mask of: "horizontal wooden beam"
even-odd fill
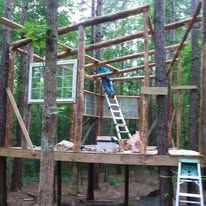
[[[175,90],[190,90],[199,88],[195,85],[182,85],[178,86],[172,86],[172,89]]]
[[[144,52],[138,52],[140,53],[135,53],[127,55],[112,59],[108,60],[101,61],[92,63],[93,64],[89,64],[85,65],[85,69],[89,69],[95,67],[99,65],[112,64],[110,63],[118,62],[130,59],[139,58],[144,57]],[[178,48],[179,46],[179,44],[176,44],[172,45],[165,47],[165,50],[173,50]],[[154,55],[155,51],[156,50],[149,50],[148,55]]]
[[[118,44],[127,41],[143,37],[144,33],[145,32],[141,31],[134,34],[123,36],[125,37],[121,37],[111,40],[105,41],[104,40],[102,44],[96,43],[98,44],[93,44],[88,46],[87,49],[91,49],[91,50],[100,48],[106,46],[104,47],[109,46],[112,44]],[[168,24],[164,26],[165,30],[170,30],[174,29],[190,24],[192,18],[188,18],[188,19],[183,20]],[[23,39],[12,43],[11,45],[17,47],[25,46],[27,44],[32,41],[29,39]],[[198,17],[196,17],[195,21],[198,22],[202,21],[200,16]],[[69,52],[66,52],[61,54],[62,55],[62,59],[66,54],[67,57],[68,53]],[[75,49],[70,53],[75,54],[77,53],[77,50]],[[151,31],[149,31],[149,34],[151,34]]]
[[[113,21],[120,19],[122,19],[131,16],[139,14],[149,10],[149,4],[148,4],[132,9],[122,11],[112,14],[104,15],[95,17],[91,19],[81,22],[75,24],[62,27],[58,29],[58,34],[64,34],[69,32],[78,30],[78,27],[81,26],[87,27],[90,26],[99,24],[108,22]]]
[[[55,151],[54,153],[54,157],[55,161],[77,162],[86,163],[96,163],[109,164],[132,165],[137,165],[164,166],[177,166],[179,157],[180,158],[200,159],[202,164],[200,165],[205,166],[205,158],[202,156],[195,156],[189,155],[191,156],[178,155],[174,156],[170,155],[146,155],[135,153],[128,154],[118,153],[97,153],[81,152],[77,153],[69,152]],[[33,159],[40,159],[41,157],[41,151],[35,151],[35,155],[32,155],[30,151],[21,149],[19,148],[0,148],[0,156],[11,157],[15,157]]]
[[[0,23],[10,28],[15,29],[21,29],[25,27],[21,25],[8,19],[4,17],[1,17],[0,19]]]
[[[60,59],[65,57],[71,55],[71,51],[73,50],[72,48],[64,44],[58,42],[59,45],[67,51],[60,53],[57,54],[57,58]],[[91,56],[85,54],[85,60],[87,60],[94,63],[94,62],[98,62],[99,60]],[[107,67],[113,71],[117,71],[120,70],[115,67],[111,65],[107,64],[106,65]]]
[[[33,54],[33,57],[35,61],[44,61],[44,58],[36,54]],[[18,48],[15,50],[21,54],[26,55],[28,55],[28,51],[24,50],[20,48]]]
[[[141,87],[141,94],[152,95],[168,95],[168,88],[166,87]]]
[[[103,77],[109,75],[113,75],[125,73],[136,71],[145,69],[144,68],[144,65],[140,65],[140,66],[133,67],[125,69],[124,69],[117,71],[110,72],[104,73],[94,75],[90,75],[94,78],[98,78]],[[156,64],[154,63],[149,63],[149,65],[147,66],[151,67],[151,68],[156,66]],[[165,61],[166,64],[170,64],[172,60],[170,59]]]
[[[136,80],[141,80],[145,78],[145,76],[133,76],[131,77],[120,77],[112,78],[112,81],[121,81]],[[150,75],[149,77],[150,79],[154,79],[155,77],[155,75]]]

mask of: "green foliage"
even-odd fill
[[[34,47],[41,48],[45,48],[45,41],[47,36],[46,32],[50,29],[51,29],[51,27],[45,24],[38,24],[35,22],[28,22],[28,21],[24,23],[25,28],[19,29],[16,31],[19,32],[25,35],[25,37],[31,40]]]

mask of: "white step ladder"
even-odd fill
[[[118,139],[126,139],[131,138],[131,135],[126,124],[126,122],[124,118],[118,101],[116,95],[112,98],[109,98],[107,94],[105,92],[105,95],[109,109],[110,110],[117,133]],[[123,135],[129,137],[127,138],[122,138]]]
[[[204,206],[204,202],[202,186],[201,173],[200,162],[199,160],[185,159],[180,159],[178,165],[178,170],[177,185],[176,198],[176,202],[175,206],[183,205],[185,205],[180,203],[190,203],[196,205]],[[198,193],[189,193],[182,191],[182,186],[183,188],[184,183],[195,184],[198,188]],[[191,200],[187,199],[189,198],[193,198]]]

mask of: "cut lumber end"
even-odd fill
[[[168,95],[168,88],[166,87],[141,87],[141,94],[154,95]]]

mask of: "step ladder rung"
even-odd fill
[[[201,203],[199,201],[195,201],[185,200],[180,200],[181,203],[187,203],[196,204],[200,205]]]
[[[118,133],[129,133],[129,131],[118,131]]]
[[[114,116],[114,119],[121,120],[123,120],[123,118],[119,116],[117,117],[118,116]]]
[[[114,113],[120,113],[122,111],[118,110],[114,110],[112,109],[110,110]]]
[[[180,179],[188,179],[189,180],[190,179],[195,180],[199,180],[201,178],[197,176],[186,176],[180,175]]]
[[[110,103],[110,106],[114,106],[119,107],[119,104],[115,103]]]
[[[179,193],[179,196],[188,197],[200,198],[202,196],[200,194],[186,193]]]
[[[122,127],[126,127],[126,124],[117,124],[114,126]]]

